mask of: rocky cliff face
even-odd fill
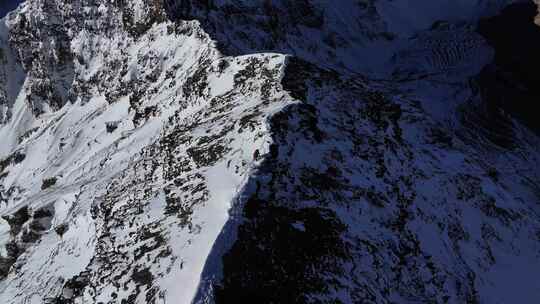
[[[511,1],[439,1],[413,5],[405,1],[323,1],[57,0],[29,0],[2,21],[0,44],[0,300],[9,303],[532,303],[540,291],[540,220],[539,139],[517,116],[489,98],[484,80],[498,53],[489,35],[476,29],[478,19],[496,14]]]
[[[268,116],[294,101],[281,87],[280,81],[284,69],[285,55],[274,54],[228,57],[221,55],[208,35],[194,22],[169,22],[159,2],[143,1],[126,4],[118,1],[102,2],[29,1],[15,14],[6,19],[5,52],[15,56],[4,66],[7,75],[21,73],[17,98],[5,98],[6,121],[2,127],[2,173],[3,251],[2,301],[7,303],[42,302],[116,302],[159,303],[169,298],[188,303],[195,292],[203,265],[217,235],[227,219],[227,212],[259,158],[252,155],[267,153],[270,140],[266,122]],[[6,81],[5,90],[12,89]]]

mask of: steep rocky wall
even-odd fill
[[[490,59],[492,48],[475,31],[474,23],[480,16],[492,14],[509,1],[451,1],[415,2],[414,10],[423,12],[421,17],[403,9],[410,1],[343,1],[339,7],[330,1],[280,1],[30,0],[4,21],[0,37],[5,56],[0,69],[0,139],[0,302],[11,303],[188,303],[294,303],[495,303],[526,302],[538,298],[539,246],[539,138],[508,115],[492,124],[476,106],[483,100],[472,79]],[[492,125],[500,127],[494,134],[485,131]],[[394,12],[402,12],[406,18],[397,20]]]

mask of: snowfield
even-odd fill
[[[208,1],[173,0],[159,1],[28,0],[0,22],[0,303],[532,303],[540,297],[540,140],[536,135],[503,111],[485,111],[487,102],[473,80],[494,59],[494,51],[473,26],[480,18],[495,15],[514,0],[446,1],[344,1],[339,5],[330,1]]]

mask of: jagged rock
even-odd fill
[[[61,237],[66,233],[69,228],[69,227],[66,223],[59,225],[54,228],[56,233]]]
[[[534,279],[540,270],[539,180],[540,140],[512,113],[491,102],[498,90],[484,90],[493,70],[497,55],[489,36],[475,27],[478,20],[498,13],[510,0],[476,1],[332,1],[140,0],[27,0],[0,24],[0,226],[0,303],[469,303],[528,303],[540,296]]]

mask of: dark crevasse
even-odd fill
[[[2,0],[0,3],[0,18],[5,16],[8,13],[13,10],[17,8],[17,6],[21,3],[25,1],[23,0]]]
[[[533,22],[537,11],[537,7],[532,3],[518,3],[508,6],[500,15],[482,20],[478,27],[478,32],[486,38],[491,46],[495,49],[495,61],[485,68],[479,76],[479,84],[481,88],[482,96],[488,107],[488,111],[500,108],[540,135],[540,121],[537,117],[538,113],[538,105],[540,101],[540,87],[537,83],[540,79],[540,27]]]

